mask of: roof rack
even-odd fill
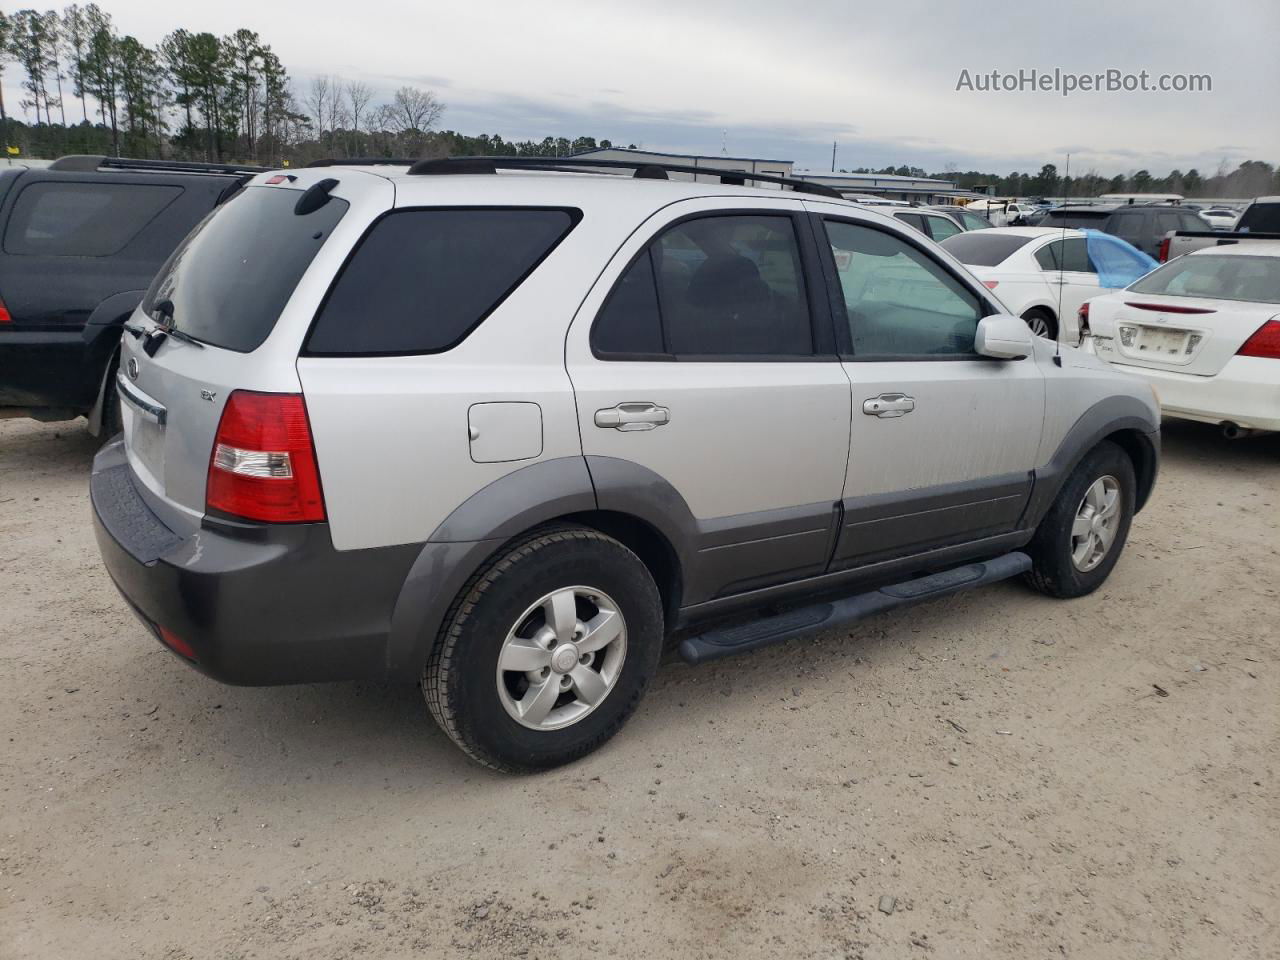
[[[646,161],[630,161],[595,159],[584,157],[553,158],[547,157],[453,157],[417,161],[407,170],[410,175],[492,174],[502,169],[572,172],[596,168],[632,170],[634,179],[669,179],[669,172],[719,177],[723,185],[742,185],[747,181],[774,183],[790,187],[796,192],[839,199],[844,198],[837,190],[822,184],[795,178],[697,166]]]
[[[305,166],[309,168],[316,167],[347,166],[371,166],[384,165],[411,166],[417,162],[414,158],[321,158],[309,162]]]
[[[251,165],[121,158],[98,155],[69,155],[58,158],[47,168],[54,171],[93,172],[104,169],[123,170],[140,170],[162,172],[251,175],[267,171],[272,168]]]

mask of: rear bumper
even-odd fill
[[[228,684],[253,685],[382,678],[387,674],[387,640],[395,602],[420,545],[353,551],[335,551],[326,524],[273,525],[237,524],[207,519],[196,525],[175,516],[161,520],[139,490],[124,455],[123,444],[117,441],[105,446],[94,461],[91,490],[97,542],[110,577],[139,618],[158,641],[161,626],[190,646],[195,658],[183,657],[201,672]]]
[[[1230,360],[1216,376],[1208,377],[1113,363],[1116,369],[1144,378],[1153,385],[1158,393],[1162,412],[1165,416],[1214,424],[1231,422],[1250,429],[1280,431],[1280,361],[1264,358],[1235,356]]]

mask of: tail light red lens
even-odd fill
[[[276,523],[322,522],[326,516],[318,469],[304,398],[298,394],[276,394],[234,391],[227,400],[216,435],[209,465],[206,496],[206,507],[247,519]]]
[[[1158,261],[1162,263],[1167,262],[1171,243],[1171,237],[1167,236],[1160,241],[1158,252]]]
[[[1086,300],[1079,308],[1077,315],[1079,332],[1082,337],[1090,335],[1089,317],[1090,305]]]
[[[1126,301],[1126,306],[1147,311],[1178,314],[1195,315],[1211,314],[1217,311],[1213,308],[1206,308],[1169,304],[1141,302],[1132,302]]]
[[[0,324],[8,324],[12,323],[12,318],[2,299],[0,301]]]
[[[984,286],[988,289],[993,290],[997,288],[1000,282],[996,280],[983,280],[982,282]]]
[[[1275,359],[1280,359],[1280,320],[1272,319],[1263,324],[1241,347],[1238,352],[1238,356],[1257,357]]]

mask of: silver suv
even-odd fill
[[[951,257],[909,226],[800,181],[748,188],[736,171],[719,183],[668,180],[669,168],[618,169],[603,161],[461,159],[403,165],[327,166],[262,175],[197,227],[165,265],[126,327],[118,381],[125,433],[96,457],[91,486],[99,546],[112,579],[154,637],[203,672],[226,683],[263,684],[385,677],[420,680],[431,713],[473,759],[504,771],[546,768],[582,756],[613,736],[638,703],[669,639],[694,664],[1016,575],[1052,597],[1092,592],[1109,574],[1157,475],[1159,412],[1149,387],[1085,354],[1035,337]]]

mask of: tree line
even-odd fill
[[[1088,198],[1110,193],[1172,193],[1190,197],[1244,198],[1280,192],[1280,168],[1261,161],[1245,161],[1232,171],[1225,160],[1208,176],[1193,168],[1186,171],[1175,169],[1163,177],[1156,177],[1145,169],[1108,178],[1093,170],[1078,176],[1061,176],[1055,164],[1047,163],[1035,174],[1014,172],[1006,176],[973,170],[960,172],[952,168],[928,175],[921,167],[902,166],[878,169],[860,168],[842,172],[936,178],[953,181],[959,188],[991,192],[997,196],[1062,197]]]
[[[437,128],[446,107],[432,91],[404,85],[382,103],[368,84],[332,76],[313,77],[304,91],[297,92],[285,66],[258,33],[242,28],[225,37],[177,28],[153,48],[117,31],[108,13],[92,3],[41,12],[31,8],[0,16],[0,84],[10,64],[20,70],[23,98],[17,105],[26,120],[11,116],[0,91],[0,140],[25,156],[52,157],[72,152],[150,158],[295,165],[321,157],[425,157],[469,154],[559,156],[612,143],[588,137],[514,141],[487,135],[475,137]]]

